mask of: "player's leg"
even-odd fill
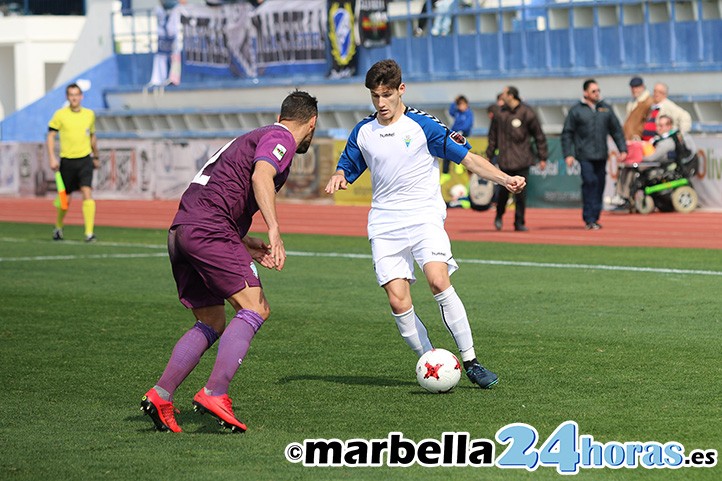
[[[458,266],[452,256],[450,242],[441,224],[430,224],[420,228],[416,237],[419,241],[414,247],[414,256],[417,262],[421,265],[430,288],[438,304],[443,322],[455,341],[467,374],[471,381],[484,388],[490,387],[498,382],[498,377],[493,373],[483,368],[477,360],[472,333],[465,307],[450,281],[450,275],[457,270]]]
[[[93,242],[97,239],[94,234],[94,225],[96,210],[96,206],[95,201],[92,196],[92,188],[93,164],[92,158],[89,156],[83,159],[79,174],[79,184],[83,199],[82,206],[82,212],[84,220],[85,232],[85,242]]]
[[[182,383],[199,362],[202,356],[218,338],[225,324],[224,299],[213,294],[208,288],[200,275],[191,263],[187,255],[189,250],[199,250],[192,243],[193,236],[187,236],[185,226],[169,230],[168,247],[173,274],[178,290],[180,300],[187,307],[192,309],[196,322],[177,342],[160,379],[145,395],[141,403],[141,409],[150,416],[159,431],[181,432],[174,417],[173,395],[178,386]]]
[[[384,289],[387,294],[392,313],[402,338],[418,356],[433,348],[426,328],[414,310],[410,290],[410,284],[415,282],[413,259],[410,252],[406,246],[406,239],[387,238],[380,236],[371,240],[372,254],[377,281]]]
[[[197,411],[207,412],[215,417],[223,427],[228,427],[234,431],[246,431],[246,425],[237,419],[232,407],[232,400],[228,395],[229,385],[246,356],[252,340],[264,322],[270,316],[270,309],[262,289],[260,285],[246,287],[230,296],[228,300],[238,312],[227,326],[220,338],[217,357],[212,371],[207,383],[194,397],[193,403]]]
[[[413,306],[410,291],[410,285],[408,279],[395,279],[382,286],[387,294],[394,318],[401,336],[407,344],[419,357],[433,348],[426,327],[416,314]]]
[[[211,229],[193,227],[192,238],[197,240],[199,247],[193,252],[187,254],[193,258],[194,268],[200,272],[206,284],[211,291],[224,297],[236,310],[236,314],[228,324],[220,337],[217,357],[207,383],[195,396],[193,402],[196,409],[202,412],[208,412],[218,419],[221,423],[235,431],[244,431],[247,427],[235,417],[228,394],[229,385],[249,349],[252,339],[271,313],[253,260],[235,230]]]

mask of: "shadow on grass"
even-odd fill
[[[418,386],[416,382],[404,381],[392,378],[388,378],[367,376],[350,376],[328,375],[324,376],[320,375],[297,375],[280,378],[277,383],[280,384],[286,384],[294,382],[307,381],[322,381],[326,382],[350,385],[385,386],[391,387],[398,386]]]

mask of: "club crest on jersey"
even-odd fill
[[[273,150],[273,154],[279,161],[282,160],[282,159],[285,154],[287,150],[283,145],[279,144],[277,144]]]
[[[450,138],[456,143],[460,145],[465,145],[466,143],[466,139],[461,132],[455,131],[454,131],[449,134]]]
[[[407,148],[408,148],[412,140],[410,135],[406,135],[403,139],[404,142]]]

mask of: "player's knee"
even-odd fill
[[[399,297],[389,294],[389,303],[391,308],[394,313],[398,314],[406,312],[412,307],[412,302],[410,298],[403,298]]]
[[[266,304],[259,306],[259,307],[256,311],[258,314],[263,320],[263,321],[267,320],[270,316],[270,307],[266,302]]]
[[[451,284],[450,283],[448,277],[442,276],[434,277],[428,279],[428,283],[433,295],[439,294],[449,288]]]

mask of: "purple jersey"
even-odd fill
[[[277,172],[274,178],[276,193],[283,186],[289,174],[291,164],[296,148],[296,142],[290,131],[281,124],[274,124],[256,129],[231,141],[211,157],[193,179],[181,198],[179,208],[171,226],[194,225],[215,228],[225,224],[237,229],[241,236],[245,236],[250,228],[253,215],[258,211],[251,180],[254,164],[259,161],[265,161],[274,166]]]

